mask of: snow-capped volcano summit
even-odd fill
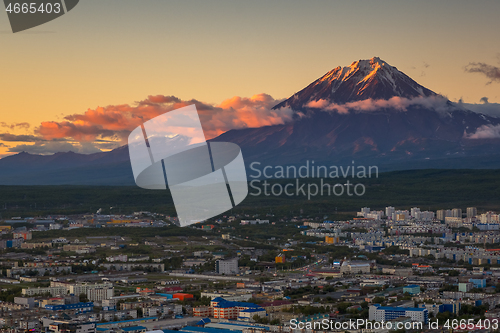
[[[302,108],[312,101],[326,100],[332,103],[336,103],[340,104],[368,99],[389,99],[396,96],[405,98],[426,97],[438,95],[436,93],[422,86],[413,80],[408,76],[386,62],[377,57],[374,57],[368,60],[359,60],[354,62],[349,66],[343,67],[339,66],[330,71],[288,99],[274,107],[276,108],[285,107],[290,107],[297,110]]]
[[[297,112],[295,120],[281,125],[234,130],[222,134],[217,140],[237,143],[242,149],[246,159],[275,164],[292,164],[308,160],[350,163],[354,159],[391,167],[396,165],[414,168],[417,162],[424,166],[447,167],[454,162],[447,162],[449,157],[470,159],[468,167],[474,166],[474,156],[495,156],[499,160],[500,139],[486,140],[474,140],[476,131],[500,126],[500,119],[477,114],[455,104],[419,84],[395,67],[375,56],[373,59],[355,61],[349,66],[335,68],[273,108],[289,107]]]

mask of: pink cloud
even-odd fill
[[[167,96],[161,95],[151,96],[132,105],[128,104],[114,105],[92,109],[88,109],[85,113],[66,116],[63,121],[52,121],[42,122],[35,132],[45,140],[50,140],[67,138],[82,142],[88,142],[100,139],[109,139],[125,143],[128,135],[132,130],[146,121],[166,112],[189,105],[195,104],[199,112],[205,133],[208,138],[212,138],[232,129],[264,126],[282,124],[293,119],[293,111],[287,107],[272,111],[272,107],[281,102],[266,94],[258,94],[249,98],[236,96],[228,99],[217,105],[204,103],[194,99],[190,100],[182,100],[174,96]]]

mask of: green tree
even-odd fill
[[[85,293],[81,293],[79,296],[79,301],[82,302],[87,302],[89,301],[86,294]]]

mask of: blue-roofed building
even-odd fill
[[[230,330],[224,329],[205,327],[187,326],[183,328],[180,332],[191,333],[235,333],[235,332]]]
[[[266,316],[266,312],[264,308],[256,304],[247,302],[229,301],[217,296],[211,302],[210,307],[202,306],[193,308],[193,315],[196,317],[211,317],[223,319],[238,319],[247,321],[255,315]]]
[[[231,307],[252,308],[260,308],[260,306],[256,304],[247,302],[230,301],[224,300],[226,299],[219,297],[217,297],[211,300],[211,306],[213,307],[226,308]]]
[[[94,306],[93,302],[82,302],[78,303],[72,304],[54,305],[50,304],[51,305],[45,305],[45,309],[47,310],[54,311],[60,311],[75,310],[81,312],[88,312],[92,311]]]
[[[260,315],[265,309],[258,305],[253,303],[245,302],[228,301],[220,297],[216,297],[211,302],[211,312],[213,312],[213,318],[230,319],[237,319],[241,311],[248,310],[254,310],[254,315],[256,314]],[[244,317],[247,317],[248,313],[243,313]]]
[[[264,326],[255,324],[235,322],[219,322],[215,323],[210,323],[205,326],[206,327],[225,329],[235,332],[241,332],[248,329],[255,330],[264,331],[268,331],[271,329],[267,326]]]
[[[422,322],[427,325],[428,321],[428,310],[425,308],[414,308],[396,307],[392,307],[382,306],[379,304],[374,304],[369,307],[369,320],[373,320],[379,322],[392,320],[401,317],[410,317],[413,322]]]
[[[147,328],[143,326],[132,326],[128,327],[124,327],[120,329],[122,331],[120,332],[129,333],[142,333],[147,331]]]
[[[207,324],[211,323],[211,322],[210,318],[203,318],[205,319],[201,319],[196,325],[197,326],[205,326]]]

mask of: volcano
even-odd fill
[[[378,57],[356,61],[349,66],[335,68],[273,108],[291,108],[295,113],[295,121],[280,125],[234,130],[225,133],[214,140],[234,142],[241,146],[247,163],[254,161],[272,165],[300,164],[308,160],[332,164],[357,162],[377,164],[388,170],[435,167],[442,168],[500,167],[499,139],[480,140],[471,138],[478,128],[499,125],[500,119],[472,112],[419,84],[408,76]]]
[[[420,85],[395,67],[391,66],[384,61],[377,57],[367,60],[361,60],[353,62],[350,66],[342,67],[338,67],[328,72],[320,78],[313,82],[305,88],[288,99],[277,105],[275,108],[288,107],[295,109],[302,109],[309,101],[327,100],[331,102],[339,104],[370,99],[383,99],[387,100],[393,97],[411,98],[437,96],[434,92]]]

